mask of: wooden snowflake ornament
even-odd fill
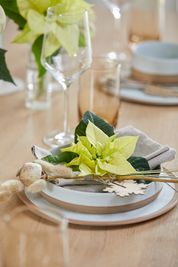
[[[114,193],[119,196],[123,197],[128,196],[132,194],[138,195],[142,195],[144,194],[146,189],[148,186],[147,184],[141,183],[137,183],[136,181],[132,180],[123,180],[125,181],[117,182],[110,182],[108,185],[103,191],[107,192]]]

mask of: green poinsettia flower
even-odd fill
[[[77,12],[78,13],[83,11],[87,9],[93,18],[92,12],[91,5],[84,0],[14,0],[15,15],[13,15],[11,11],[9,14],[8,6],[6,0],[2,0],[7,12],[14,21],[19,24],[20,31],[17,35],[14,40],[15,43],[27,43],[32,45],[32,51],[34,54],[35,58],[39,71],[39,76],[42,76],[45,72],[40,60],[41,56],[43,37],[45,32],[49,31],[50,33],[47,39],[45,47],[45,56],[47,57],[54,53],[58,49],[62,47],[71,55],[75,54],[79,46],[83,46],[82,35],[83,37],[82,29],[79,29],[79,25],[73,25],[68,21],[61,21],[57,15],[55,21],[46,21],[46,15],[48,7],[55,7],[55,11],[59,14],[65,14]],[[94,28],[92,23],[90,23],[91,30],[92,34],[94,32]]]
[[[75,152],[78,156],[65,165],[70,166],[78,166],[81,173],[81,175],[95,174],[99,175],[103,175],[109,173],[118,175],[122,175],[136,172],[132,165],[127,160],[133,153],[139,136],[130,136],[118,137],[114,135],[110,137],[108,136],[100,129],[91,122],[89,120],[86,130],[86,136],[82,136],[78,137],[78,142],[69,147],[62,149],[62,152]]]
[[[33,43],[39,36],[44,34],[46,30],[46,24],[45,17],[48,7],[57,6],[58,11],[60,14],[71,13],[75,12],[75,11],[79,12],[85,10],[91,10],[91,6],[83,0],[17,0],[17,5],[20,13],[22,17],[26,20],[26,24],[23,30],[18,34],[14,40],[14,42],[19,43]],[[50,24],[50,30],[54,30],[54,37],[52,41],[52,45],[49,41],[49,47],[48,54],[55,52],[56,48],[60,48],[61,45],[66,49],[68,53],[72,54],[78,47],[79,39],[79,35],[78,33],[79,29],[74,29],[70,23],[66,23],[61,21],[56,21]]]

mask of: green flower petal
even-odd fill
[[[61,149],[62,152],[67,152],[65,151],[77,153],[79,155],[85,154],[85,156],[86,156],[91,159],[92,159],[92,156],[88,150],[82,143],[80,140],[77,144],[73,144],[72,146]]]
[[[6,16],[4,10],[1,6],[0,4],[0,32],[1,32],[5,29],[6,21]]]
[[[61,47],[61,44],[60,43],[53,33],[49,35],[46,38],[45,48],[44,46],[43,48],[43,52],[45,56],[46,57],[50,56],[55,52]]]
[[[95,147],[92,146],[86,136],[79,136],[78,139],[83,145],[84,146],[85,146],[92,156],[94,158],[96,158],[96,152],[97,152]]]
[[[68,163],[64,165],[68,166],[66,167],[74,166],[78,166],[80,163],[79,157],[77,157],[75,158]]]
[[[120,156],[120,157],[112,159],[109,163],[104,162],[100,161],[98,161],[98,165],[101,169],[113,174],[122,175],[128,174],[131,173],[136,173],[136,171],[132,166],[124,157]]]
[[[80,176],[85,175],[93,174],[92,170],[85,164],[83,163],[79,165],[79,169],[81,173],[80,172]]]
[[[17,5],[19,9],[21,15],[25,18],[27,18],[27,17],[29,10],[33,9],[34,10],[38,11],[40,13],[44,13],[51,4],[51,1],[49,0],[17,0]]]
[[[106,171],[101,169],[98,164],[95,166],[95,174],[98,175],[102,176],[106,174],[108,172]]]
[[[29,10],[27,17],[27,21],[30,29],[35,33],[40,35],[44,33],[45,29],[45,19],[44,15],[42,15],[38,12],[34,10]]]
[[[33,43],[35,40],[39,35],[35,33],[32,31],[31,30],[27,24],[26,24],[24,28],[16,37],[13,41],[13,42],[18,43]]]
[[[121,137],[115,140],[115,142],[114,142],[118,149],[117,152],[121,154],[126,158],[128,158],[132,155],[134,151],[139,137],[137,136],[123,136],[125,137]]]
[[[106,144],[109,138],[104,132],[97,127],[90,121],[89,122],[86,129],[86,136],[90,143],[95,147],[97,147],[97,145],[101,147],[102,146],[103,148]]]
[[[74,25],[76,24],[72,25],[67,25],[64,27],[57,25],[56,27],[56,31],[52,33],[54,33],[57,39],[61,44],[66,51],[67,51],[69,55],[72,55],[76,53],[78,49],[79,37],[79,30],[78,25]]]

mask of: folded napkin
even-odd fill
[[[135,135],[139,136],[135,151],[133,155],[134,156],[139,156],[143,157],[147,160],[151,170],[152,169],[153,169],[165,162],[173,160],[175,157],[176,153],[175,149],[171,148],[170,147],[166,145],[162,145],[152,139],[147,135],[139,130],[131,126],[127,126],[127,127],[117,130],[116,133],[120,136],[135,136]]]

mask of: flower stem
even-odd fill
[[[78,179],[83,180],[88,178],[89,179],[98,180],[98,181],[102,179],[103,180],[108,180],[112,182],[113,181],[134,180],[141,180],[153,182],[163,182],[174,183],[178,183],[178,178],[173,178],[169,176],[159,177],[150,176],[146,176],[142,175],[143,176],[137,176],[136,174],[134,175],[111,175],[113,176],[109,175],[100,176],[96,175],[80,176],[67,177],[53,176],[47,176],[46,179],[47,180],[49,181],[57,179],[65,179],[63,178],[70,179]]]

